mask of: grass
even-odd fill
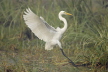
[[[25,0],[20,1],[10,0],[12,1],[6,0],[1,0],[0,3],[0,57],[1,55],[0,64],[0,72],[103,72],[107,71],[108,61],[108,32],[107,34],[108,28],[107,29],[108,25],[107,26],[108,20],[108,10],[105,8],[99,8],[99,10],[95,11],[94,10],[91,0],[77,0],[79,1],[73,0],[61,0],[63,1],[57,0],[51,1],[41,0],[43,1],[38,0],[34,1],[34,0],[23,1]],[[37,38],[27,27],[24,22],[23,17],[22,19],[23,11],[28,7],[30,7],[37,15],[42,16],[43,16],[46,21],[55,28],[59,26],[59,27],[63,27],[63,25],[60,21],[57,16],[59,12],[59,11],[64,10],[68,12],[73,14],[73,16],[65,16],[68,22],[68,28],[66,32],[64,34],[61,40],[63,48],[66,54],[77,64],[85,64],[89,63],[91,64],[85,67],[79,67],[79,69],[75,68],[69,64],[67,60],[62,55],[57,46],[53,50],[49,51],[45,51],[44,49],[44,45],[45,43]]]

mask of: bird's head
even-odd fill
[[[60,11],[60,13],[58,14],[63,15],[73,15],[64,11]]]
[[[66,18],[62,17],[62,15],[73,15],[64,11],[60,11],[58,16],[61,21],[62,21]]]

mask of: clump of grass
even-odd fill
[[[72,23],[74,28],[73,30],[71,29],[73,32],[69,35],[74,37],[71,37],[71,40],[74,40],[72,41],[71,42],[75,44],[77,49],[74,51],[76,52],[80,54],[80,55],[83,59],[84,60],[86,61],[84,62],[88,62],[92,64],[92,66],[96,67],[98,63],[103,67],[103,66],[107,66],[108,60],[108,55],[106,53],[108,52],[107,47],[107,45],[108,41],[107,43],[108,34],[107,32],[108,28],[107,30],[108,24],[107,26],[108,21],[107,20],[108,18],[107,9],[102,8],[104,9],[102,10],[106,11],[102,13],[102,11],[100,11],[96,13],[95,14],[92,10],[92,8],[90,8],[87,4],[88,0],[86,3],[85,0],[82,0],[80,4],[77,5],[79,6],[75,6],[76,8],[77,9],[73,12],[77,12],[75,14],[75,18],[73,19],[74,21],[72,22],[76,22],[74,24]],[[70,41],[70,39],[68,40]]]
[[[92,59],[90,59],[94,61],[95,64],[97,61],[99,62],[103,65],[106,65],[108,61],[107,58],[107,54],[104,53],[107,53],[107,42],[108,44],[107,40],[107,36],[108,38],[107,33],[107,27],[108,27],[106,19],[107,21],[108,17],[107,15],[103,16],[104,15],[99,15],[98,18],[95,19],[101,18],[98,20],[100,21],[95,21],[94,22],[95,18],[94,16],[94,20],[91,20],[95,23],[92,23],[90,26],[90,24],[86,27],[88,27],[88,31],[90,32],[84,32],[89,35],[87,36],[88,38],[87,37],[88,40],[86,42],[85,47],[88,48],[89,48],[89,49],[91,52],[90,51]],[[100,60],[103,59],[103,61]]]

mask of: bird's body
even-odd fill
[[[44,19],[43,17],[39,17],[30,10],[30,8],[26,9],[26,12],[23,12],[26,14],[24,15],[23,16],[23,17],[25,21],[26,24],[37,37],[42,40],[46,42],[45,47],[46,50],[50,50],[53,49],[53,46],[58,45],[61,49],[62,47],[60,41],[61,38],[63,33],[66,31],[67,27],[67,23],[66,19],[61,16],[63,15],[67,15],[65,14],[70,15],[72,14],[67,13],[64,11],[60,11],[60,13],[58,15],[59,19],[64,22],[64,27],[62,28],[57,27],[56,29],[48,24]]]
[[[64,52],[61,45],[60,40],[64,32],[66,31],[67,27],[67,22],[65,18],[61,16],[64,15],[73,15],[68,13],[67,13],[64,11],[60,11],[58,16],[60,20],[64,22],[64,27],[62,28],[57,27],[56,29],[48,24],[44,19],[43,17],[39,17],[30,10],[30,8],[28,8],[24,13],[26,14],[24,15],[23,16],[23,17],[25,21],[26,24],[37,37],[42,40],[46,42],[45,47],[46,50],[50,50],[53,49],[54,46],[57,45],[59,46],[62,53],[69,61],[69,64],[70,62],[73,66],[77,67],[78,66],[74,64],[74,62],[67,57]]]

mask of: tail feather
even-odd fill
[[[45,50],[52,50],[53,49],[53,45],[51,43],[47,42],[46,42],[45,46]]]

